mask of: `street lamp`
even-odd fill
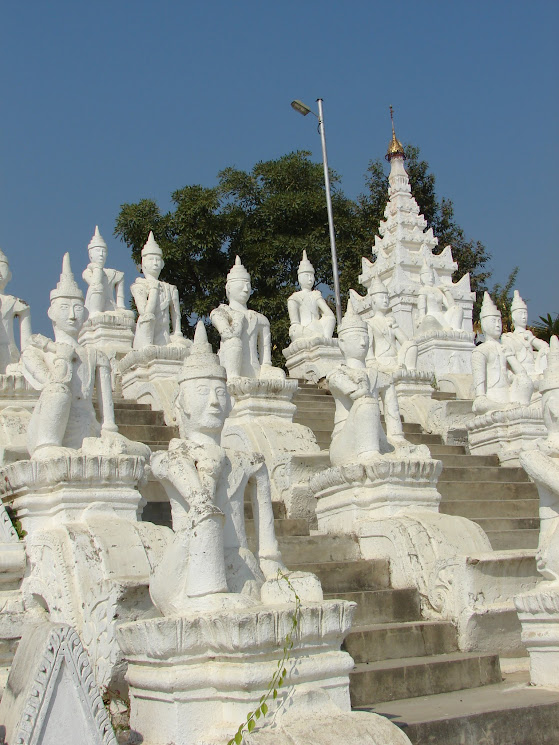
[[[321,136],[324,174],[331,250],[336,312],[337,323],[340,324],[342,320],[342,313],[338,271],[333,215],[329,174],[327,156],[323,110],[323,100],[319,97],[317,101],[319,114],[315,114],[306,104],[299,100],[295,100],[291,102],[291,107],[296,111],[304,116],[311,113],[318,119],[319,131]]]

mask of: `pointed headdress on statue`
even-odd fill
[[[195,330],[194,339],[189,356],[185,358],[180,374],[179,372],[178,383],[189,380],[209,378],[214,379],[226,380],[226,373],[225,368],[220,365],[218,356],[213,351],[212,347],[207,338],[207,333],[203,322],[199,320]]]
[[[88,251],[93,248],[100,247],[107,249],[107,245],[100,233],[98,227],[96,225],[94,234],[90,241],[88,245]]]
[[[337,328],[338,336],[340,336],[347,332],[357,330],[367,331],[367,326],[359,314],[355,310],[352,300],[352,293],[357,294],[354,290],[350,290],[350,296],[348,300],[346,312]]]
[[[314,267],[308,259],[307,255],[306,250],[303,250],[303,256],[298,268],[298,274],[305,272],[310,272],[314,274]]]
[[[527,310],[527,306],[526,304],[520,295],[518,290],[514,290],[513,301],[511,307],[511,312],[518,310]]]
[[[388,290],[387,286],[383,283],[381,279],[376,276],[371,283],[368,291],[370,295],[378,294],[383,293],[387,293],[388,295]]]
[[[502,316],[499,308],[495,304],[487,291],[485,291],[482,305],[480,315],[481,319],[488,317]]]
[[[239,256],[237,255],[233,266],[230,270],[227,276],[227,283],[238,280],[246,281],[250,281],[250,276],[246,269],[243,265]]]
[[[148,238],[141,252],[142,260],[145,256],[152,255],[157,255],[162,258],[162,251],[159,245],[156,241],[154,237],[153,231],[150,231]]]
[[[77,284],[71,269],[69,253],[65,253],[63,258],[62,269],[57,287],[50,292],[50,299],[51,301],[57,298],[78,299],[84,302],[84,296],[82,291]]]

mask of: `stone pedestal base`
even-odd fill
[[[528,651],[530,659],[530,675],[532,684],[559,688],[559,588],[555,582],[542,582],[532,592],[516,597],[515,602],[522,629],[522,640]],[[551,589],[546,589],[546,585],[551,585]]]
[[[0,470],[0,495],[4,504],[9,505],[25,531],[30,534],[49,527],[82,520],[86,511],[94,509],[97,514],[106,514],[136,521],[145,502],[137,488],[144,478],[144,459],[136,456],[102,456],[68,455],[45,461],[25,460],[10,464]]]
[[[434,391],[433,384],[433,375],[428,372],[417,370],[407,370],[403,369],[397,371],[393,377],[399,404],[403,398],[419,395],[430,399]]]
[[[460,445],[464,446],[468,444],[467,424],[473,419],[472,406],[473,400],[441,400],[420,396],[410,396],[399,400],[400,411],[406,422],[419,423],[427,433],[440,435],[444,443],[450,445]]]
[[[27,568],[20,588],[27,612],[47,611],[51,621],[67,623],[75,627],[88,651],[98,687],[125,693],[123,660],[115,638],[116,620],[134,620],[154,612],[149,593],[150,569],[159,563],[172,533],[169,529],[136,520],[143,501],[137,487],[144,474],[144,458],[132,456],[95,457],[82,455],[56,458],[51,461],[19,461],[0,470],[0,493],[4,503],[9,504],[24,531]]]
[[[543,420],[541,404],[533,404],[529,406],[493,411],[473,418],[467,424],[469,447],[472,455],[484,455],[497,454],[501,463],[506,466],[515,467],[520,466],[519,455],[521,451],[534,448],[536,439],[546,437],[547,432]]]
[[[266,693],[282,656],[286,636],[292,629],[294,605],[277,607],[259,606],[244,610],[233,609],[175,617],[158,618],[120,625],[117,631],[118,640],[128,664],[127,676],[131,703],[130,727],[151,745],[198,745],[202,743],[227,742],[250,712],[255,710]],[[267,704],[272,710],[287,699],[291,702],[315,690],[322,689],[340,710],[350,712],[348,674],[354,665],[351,656],[339,650],[344,637],[350,630],[353,604],[343,601],[326,601],[301,607],[295,643],[286,666],[287,676],[275,702],[271,697]]]
[[[403,509],[421,509],[437,512],[440,500],[436,485],[443,466],[440,461],[429,459],[419,459],[391,454],[379,456],[374,462],[366,464],[353,464],[331,468],[318,474],[311,479],[310,486],[317,500],[316,510],[319,530],[334,533],[339,532],[350,533],[355,532],[363,521],[382,518],[399,513]]]
[[[39,397],[40,392],[34,389],[27,381],[22,372],[7,373],[0,376],[0,410],[9,407],[15,407],[32,411]]]
[[[171,344],[164,346],[149,346],[139,350],[133,350],[120,360],[118,367],[122,377],[122,394],[124,398],[133,400],[150,405],[153,410],[163,411],[166,424],[173,427],[176,423],[173,407],[175,398],[178,392],[178,376],[181,371],[183,362],[190,352],[191,342],[186,340],[184,344]]]
[[[314,471],[324,468],[326,455],[320,457],[320,450],[313,432],[307,427],[292,421],[296,408],[292,401],[293,396],[297,389],[297,381],[279,378],[259,379],[237,378],[228,382],[229,391],[234,400],[233,409],[224,426],[222,441],[224,447],[244,452],[261,452],[264,456],[270,476],[273,500],[285,503],[289,517],[306,517],[312,515],[312,503],[310,507],[305,489],[297,491],[300,477],[307,480]]]
[[[126,354],[132,349],[135,327],[135,315],[133,311],[123,309],[118,311],[99,313],[92,316],[85,322],[79,336],[79,343],[84,346],[92,346],[100,349],[107,354],[110,358],[116,355],[121,356]]]
[[[442,331],[433,331],[414,337],[418,345],[418,354],[417,365],[418,369],[428,372],[435,376],[450,374],[471,374],[472,370],[471,363],[471,354],[474,348],[474,333],[462,331],[440,330]]]
[[[304,380],[314,383],[325,377],[333,369],[343,362],[343,357],[338,344],[338,339],[326,339],[317,337],[312,339],[299,339],[293,342],[283,351],[290,377]]]

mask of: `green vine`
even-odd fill
[[[16,532],[20,540],[23,540],[27,534],[27,531],[23,529],[20,520],[16,518],[13,509],[9,506],[5,507],[7,513]]]
[[[278,581],[284,580],[295,597],[295,607],[293,616],[291,620],[291,628],[285,638],[282,653],[282,657],[278,660],[277,667],[264,695],[260,697],[258,708],[247,715],[246,719],[239,727],[234,737],[229,740],[227,745],[242,745],[244,735],[253,731],[260,717],[265,717],[269,710],[267,702],[271,699],[276,701],[280,687],[284,684],[287,673],[286,665],[291,656],[291,651],[294,645],[294,636],[299,625],[301,600],[286,574],[278,570]]]

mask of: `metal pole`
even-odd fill
[[[319,115],[319,129],[321,137],[326,195],[332,260],[333,277],[336,307],[336,315],[338,325],[342,322],[342,312],[337,259],[332,205],[331,196],[327,156],[324,121],[322,104],[323,100],[319,98],[317,99]]]

